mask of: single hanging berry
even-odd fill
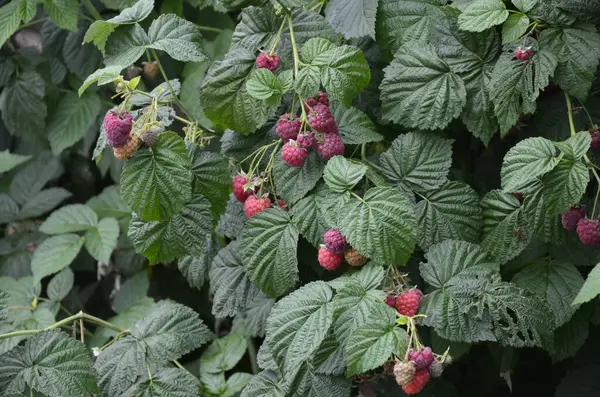
[[[135,135],[131,135],[126,145],[113,148],[113,152],[115,157],[120,160],[126,160],[130,158],[136,152],[139,145],[139,138]]]
[[[277,123],[275,131],[281,138],[285,143],[291,139],[295,139],[297,138],[302,125],[300,119],[290,112],[285,114],[281,115]]]
[[[566,212],[561,216],[562,225],[566,230],[571,231],[575,230],[580,219],[584,218],[586,215],[586,208],[584,205],[572,207]]]
[[[329,229],[324,235],[324,243],[328,250],[334,253],[342,254],[346,250],[347,244],[347,240],[338,229]]]
[[[297,141],[300,145],[302,147],[306,149],[315,145],[317,141],[315,132],[305,132],[303,133],[298,135],[297,140]]]
[[[159,135],[164,131],[164,126],[160,125],[151,125],[147,130],[143,132],[142,136],[142,140],[147,146],[151,147],[155,144],[157,140]]]
[[[336,155],[343,155],[345,147],[339,135],[335,134],[323,134],[323,143],[318,143],[314,146],[317,153],[322,159],[326,160],[330,159]]]
[[[411,382],[404,386],[402,386],[403,391],[408,395],[411,395],[419,393],[422,390],[429,380],[429,373],[427,369],[417,371]]]
[[[251,219],[250,218],[268,208],[271,208],[271,200],[267,197],[263,197],[259,198],[252,194],[245,200],[244,205],[244,213],[247,219]]]
[[[308,120],[309,124],[313,130],[326,133],[337,134],[338,130],[335,120],[331,114],[329,107],[321,103],[316,103],[308,113]]]
[[[331,271],[337,269],[341,264],[343,260],[343,254],[334,253],[328,250],[325,246],[321,246],[318,252],[318,261],[321,266],[326,269]]]
[[[232,185],[234,196],[241,202],[245,202],[248,197],[252,194],[252,189],[244,190],[244,186],[248,184],[248,180],[245,173],[241,173],[243,174],[238,174],[234,177]]]
[[[413,363],[417,371],[421,370],[426,369],[433,363],[434,359],[433,353],[430,347],[426,347],[419,351],[413,349],[409,350],[408,356],[408,360]]]
[[[402,292],[396,299],[396,308],[399,313],[409,317],[411,317],[417,314],[420,301],[422,299],[423,295],[419,289],[415,288],[407,291]]]
[[[596,151],[600,151],[600,128],[596,128],[591,131],[591,136],[592,140],[591,145],[592,149]]]
[[[428,369],[431,376],[431,377],[436,378],[442,376],[444,370],[444,366],[442,362],[441,362],[436,359],[431,364]]]
[[[113,148],[125,146],[129,141],[130,134],[132,129],[133,119],[132,115],[128,112],[124,110],[114,110],[107,113],[104,119],[103,125],[105,130],[108,144]]]
[[[260,53],[256,59],[256,66],[259,68],[265,68],[273,72],[279,68],[280,64],[280,58],[277,54],[269,55],[265,53]]]
[[[357,250],[353,248],[349,248],[345,253],[344,256],[346,260],[351,266],[355,267],[359,267],[365,264],[367,260],[365,257],[360,254]]]
[[[600,220],[596,219],[581,218],[577,224],[576,230],[580,240],[583,244],[587,245],[596,246],[600,246]]]
[[[515,53],[515,58],[522,61],[526,61],[530,59],[530,58],[533,54],[533,50],[529,47],[525,47],[525,48],[519,46],[519,47],[516,48]]]
[[[413,379],[416,373],[416,370],[414,366],[409,360],[405,362],[399,362],[394,365],[393,371],[396,381],[400,386],[404,386],[410,383]]]
[[[299,167],[303,165],[308,155],[307,149],[301,148],[297,141],[290,140],[283,146],[282,150],[281,155],[284,161],[289,165],[293,167]]]

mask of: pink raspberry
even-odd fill
[[[324,235],[324,243],[328,250],[334,253],[342,253],[346,250],[347,242],[346,238],[342,234],[338,229],[329,229]]]
[[[596,219],[581,218],[577,224],[576,230],[581,242],[586,245],[600,246],[600,220]]]
[[[419,351],[411,349],[408,354],[408,360],[414,364],[417,371],[423,370],[428,368],[434,361],[434,357],[432,351],[430,347],[426,347]]]
[[[420,301],[423,296],[422,292],[417,288],[402,292],[396,299],[396,308],[400,314],[410,317],[412,317],[417,314]]]
[[[259,68],[265,68],[273,72],[279,68],[280,64],[280,58],[277,54],[269,55],[265,53],[260,53],[256,59],[256,66]]]
[[[282,139],[285,143],[291,139],[296,139],[301,128],[301,123],[300,119],[293,114],[282,114],[277,122],[277,125],[275,131]]]
[[[566,230],[571,231],[575,230],[580,219],[584,218],[586,215],[586,208],[584,205],[572,207],[566,212],[561,216],[562,225]]]
[[[522,61],[526,61],[530,59],[530,58],[533,54],[533,50],[529,47],[524,48],[520,46],[516,48],[515,53],[515,58]]]
[[[315,145],[317,140],[316,139],[316,134],[312,132],[306,132],[299,135],[298,134],[297,140],[301,147],[308,149],[310,147]]]
[[[107,139],[109,146],[115,148],[124,146],[128,143],[133,123],[133,117],[128,111],[111,111],[105,115],[104,122],[103,121]]]
[[[268,208],[271,208],[271,202],[269,198],[265,197],[259,198],[254,195],[250,195],[244,203],[244,214],[248,219]]]
[[[596,151],[600,151],[600,128],[595,128],[597,129],[592,130],[591,135],[592,140],[591,145],[592,149]]]
[[[299,146],[298,142],[293,140],[289,140],[284,146],[282,150],[281,155],[284,161],[289,165],[293,167],[299,167],[303,165],[306,160],[308,154],[307,150]]]
[[[328,107],[321,103],[316,103],[312,108],[308,115],[308,121],[310,125],[313,130],[322,132],[327,133],[338,133],[337,125]]]
[[[324,134],[323,143],[316,143],[315,148],[318,155],[324,160],[328,160],[336,155],[343,155],[345,147],[340,137],[336,134]]]
[[[341,264],[343,260],[343,254],[339,254],[335,253],[329,251],[326,247],[322,246],[318,252],[318,261],[321,266],[326,269],[331,271],[337,269]]]

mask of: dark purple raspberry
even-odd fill
[[[317,142],[315,146],[315,150],[320,157],[325,160],[328,160],[336,155],[343,155],[345,147],[339,135],[335,134],[323,134],[323,143]]]
[[[578,206],[572,207],[566,212],[561,216],[562,225],[566,230],[571,231],[575,230],[580,219],[584,218],[586,215],[586,209],[585,205]]]
[[[330,252],[337,253],[342,253],[346,250],[347,244],[347,240],[338,229],[329,229],[324,235],[324,239],[325,245]]]
[[[596,151],[600,151],[600,127],[595,129],[590,132],[592,140],[591,145],[592,149]]]
[[[293,114],[282,114],[277,122],[277,125],[275,131],[282,139],[284,142],[288,142],[291,139],[295,140],[297,137],[302,125],[300,119]]]
[[[316,131],[327,133],[338,133],[337,125],[328,107],[322,103],[318,103],[313,106],[311,111],[308,114],[308,121],[312,129]]]
[[[312,132],[304,132],[306,133],[299,134],[297,138],[297,140],[301,147],[302,147],[306,149],[315,145],[317,141],[316,138],[316,134]]]
[[[113,148],[125,146],[129,141],[130,133],[132,129],[133,121],[132,115],[128,112],[123,110],[124,111],[111,111],[107,113],[104,119],[104,127],[108,144]]]
[[[432,351],[430,347],[426,347],[419,351],[411,349],[408,354],[408,360],[414,364],[417,371],[423,370],[428,368],[434,361],[434,357]]]

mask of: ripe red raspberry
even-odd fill
[[[291,139],[296,139],[301,128],[301,120],[292,113],[288,114],[287,113],[280,116],[279,120],[277,121],[277,125],[275,131],[282,139],[285,142],[287,142]]]
[[[245,216],[249,219],[255,215],[261,212],[266,209],[271,207],[271,202],[269,198],[267,197],[258,198],[253,194],[248,197],[244,203],[244,212]]]
[[[342,234],[338,229],[329,229],[324,235],[324,243],[328,250],[334,253],[342,253],[346,250],[347,242],[346,238]]]
[[[424,370],[417,371],[414,377],[411,382],[404,386],[402,386],[403,391],[408,395],[417,394],[422,390],[429,380],[429,373],[426,369]]]
[[[324,160],[328,160],[336,155],[343,155],[345,147],[340,137],[336,134],[324,134],[323,143],[318,143],[315,145],[315,149],[318,155]]]
[[[290,140],[284,145],[282,150],[281,155],[284,161],[289,165],[293,167],[299,167],[303,165],[307,158],[308,154],[307,150],[299,146],[298,141]]]
[[[256,66],[259,68],[265,68],[273,72],[279,68],[280,64],[280,58],[277,54],[269,55],[265,53],[260,53],[256,59]]]
[[[577,224],[577,233],[582,243],[586,245],[600,246],[600,220],[596,219],[581,218]]]
[[[345,253],[344,257],[349,264],[354,267],[359,267],[365,264],[367,260],[364,256],[362,256],[359,251],[353,248],[349,248]]]
[[[248,182],[247,178],[245,174],[237,174],[234,178],[232,184],[234,196],[241,202],[245,202],[247,198],[251,195],[252,191],[249,189],[245,192],[244,187]]]
[[[585,205],[578,206],[572,207],[566,212],[561,216],[562,225],[566,230],[571,231],[575,230],[580,219],[584,218],[586,215],[586,209]]]
[[[328,94],[324,92],[320,91],[319,91],[317,95],[315,97],[316,101],[326,106],[329,106]]]
[[[529,47],[524,48],[520,46],[516,48],[515,53],[515,58],[522,61],[526,61],[530,59],[530,58],[533,54],[533,50]]]
[[[126,160],[133,156],[137,150],[139,144],[139,140],[136,135],[132,135],[126,144],[126,145],[118,147],[113,147],[113,152],[115,157],[120,160]]]
[[[590,132],[592,140],[591,145],[592,149],[596,151],[600,151],[600,128],[596,128]]]
[[[396,308],[398,312],[406,316],[411,317],[417,314],[420,301],[423,295],[420,290],[416,289],[412,289],[407,291],[402,292],[396,299]]]
[[[337,254],[330,251],[323,245],[318,252],[318,260],[321,266],[326,269],[331,271],[337,269],[341,264],[343,260],[343,254]]]
[[[105,115],[104,122],[103,122],[108,144],[113,148],[125,146],[129,141],[130,133],[132,129],[133,119],[132,115],[126,111],[111,111]]]
[[[408,354],[408,360],[414,364],[417,371],[424,369],[426,369],[433,363],[434,359],[433,353],[430,347],[426,347],[419,351],[411,349]]]
[[[436,378],[440,377],[443,373],[444,369],[444,365],[439,361],[438,360],[434,360],[428,369],[431,376],[431,377]]]
[[[322,103],[318,103],[312,107],[308,114],[308,121],[310,125],[313,130],[322,132],[327,133],[333,133],[337,134],[338,130],[337,125],[328,107]]]
[[[394,376],[396,381],[400,386],[404,386],[410,383],[413,379],[415,377],[416,371],[414,364],[409,361],[404,362],[400,362],[396,363],[393,369]]]
[[[319,103],[320,102],[316,100],[318,99],[312,98],[306,98],[304,101],[305,104],[304,109],[305,107],[305,112],[309,113],[313,107]]]
[[[385,303],[391,307],[395,309],[395,305],[396,297],[393,295],[388,295],[385,300]]]
[[[305,132],[305,133],[298,135],[297,140],[301,147],[308,149],[310,147],[315,145],[317,140],[316,139],[316,134],[312,132]]]

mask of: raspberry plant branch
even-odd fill
[[[101,15],[90,0],[83,0],[83,3],[87,10],[94,19],[99,21],[104,19]]]
[[[199,30],[207,31],[212,32],[219,33],[223,32],[223,29],[212,27],[200,25],[195,24],[196,28]]]
[[[289,25],[291,42],[292,46],[294,62],[294,77],[297,78],[299,71],[299,64],[300,62],[298,49],[295,36],[295,31],[294,33],[292,18],[288,16],[287,17]],[[301,107],[303,110],[303,115],[304,113],[304,109],[302,101],[301,103]]]
[[[269,51],[270,55],[274,54],[276,48],[279,43],[281,35],[282,32],[288,18],[287,14],[283,19],[281,23],[275,38],[274,42]]]

